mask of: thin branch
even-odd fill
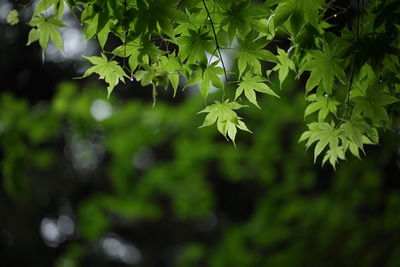
[[[31,0],[30,2],[25,5],[19,5],[23,7],[22,8],[20,12],[20,15],[22,15],[28,7],[29,7],[35,2],[37,1],[35,0]]]
[[[346,100],[345,107],[344,117],[347,118],[348,114],[348,110],[350,99],[350,95],[353,82],[354,75],[355,61],[355,56],[354,56],[352,64],[352,68],[351,68],[349,84],[347,92],[347,96]]]
[[[205,2],[205,0],[202,0],[204,6],[207,13],[207,15],[210,20],[211,25],[215,41],[216,45],[216,48],[218,52],[223,68],[224,71],[225,81],[228,81],[227,77],[227,73],[226,69],[222,56],[220,48],[218,41],[217,36],[215,29],[214,24],[210,15],[210,13],[207,6]]]
[[[351,90],[353,82],[355,65],[356,61],[356,58],[358,51],[359,34],[360,30],[360,13],[359,15],[360,9],[360,5],[359,0],[357,0],[356,15],[356,31],[355,50],[356,50],[353,59],[352,66],[351,70],[350,77],[349,85],[347,93],[347,97],[345,105],[345,110],[344,117],[347,118],[348,116],[348,109],[349,107]]]
[[[127,11],[127,2],[128,1],[124,0],[124,53],[123,62],[123,66],[125,66],[126,58],[126,50],[127,42],[126,44],[127,34],[127,19],[126,15]]]

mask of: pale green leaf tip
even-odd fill
[[[110,85],[108,88],[107,86],[107,100],[109,100],[112,92],[113,88],[112,89]]]

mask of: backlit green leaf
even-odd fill
[[[244,122],[237,115],[235,111],[246,106],[236,103],[238,102],[230,102],[227,100],[222,103],[217,101],[213,104],[208,106],[198,113],[207,113],[206,117],[201,127],[205,127],[217,123],[217,127],[218,131],[226,137],[235,142],[235,138],[237,131],[236,127],[242,130],[250,132]]]
[[[124,77],[128,77],[121,67],[120,67],[116,61],[111,60],[109,61],[103,53],[100,58],[95,56],[91,57],[84,57],[87,59],[94,65],[90,68],[84,73],[83,78],[88,76],[94,73],[98,74],[100,79],[104,79],[107,84],[108,82],[107,92],[108,90],[108,98],[112,91],[119,81],[124,81]]]
[[[236,89],[235,100],[243,93],[249,101],[255,105],[260,108],[256,100],[256,91],[262,93],[268,94],[279,98],[279,97],[268,85],[264,83],[264,81],[261,77],[252,75],[253,74],[248,73],[247,72],[243,78],[243,81],[239,83],[239,87]]]

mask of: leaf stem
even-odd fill
[[[36,0],[31,0],[30,2],[25,5],[23,5],[21,11],[19,12],[21,16],[22,16],[26,9],[31,6],[35,1],[36,3]]]

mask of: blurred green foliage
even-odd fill
[[[165,265],[178,266],[400,266],[400,198],[399,169],[395,162],[399,150],[398,135],[389,132],[383,135],[381,147],[370,151],[362,161],[353,159],[341,164],[334,173],[329,167],[320,169],[313,164],[312,152],[305,152],[303,146],[297,143],[303,126],[304,96],[287,89],[282,99],[263,98],[262,111],[248,107],[248,128],[257,130],[254,134],[242,133],[235,147],[211,128],[200,128],[202,117],[194,115],[205,104],[196,97],[190,97],[180,104],[167,105],[160,102],[153,108],[148,104],[133,100],[112,99],[108,103],[95,87],[79,90],[73,83],[62,83],[51,103],[44,102],[32,105],[7,93],[0,96],[0,119],[2,195],[17,210],[24,206],[42,207],[41,216],[46,216],[59,199],[66,198],[71,202],[76,229],[75,235],[64,242],[53,260],[57,267],[78,266],[128,266],[117,259],[101,258],[97,243],[108,233],[118,233],[129,242],[136,244],[144,257],[135,266],[161,266],[163,259],[160,250],[174,251]],[[12,215],[0,210],[4,228],[14,234],[10,226],[13,222]]]

